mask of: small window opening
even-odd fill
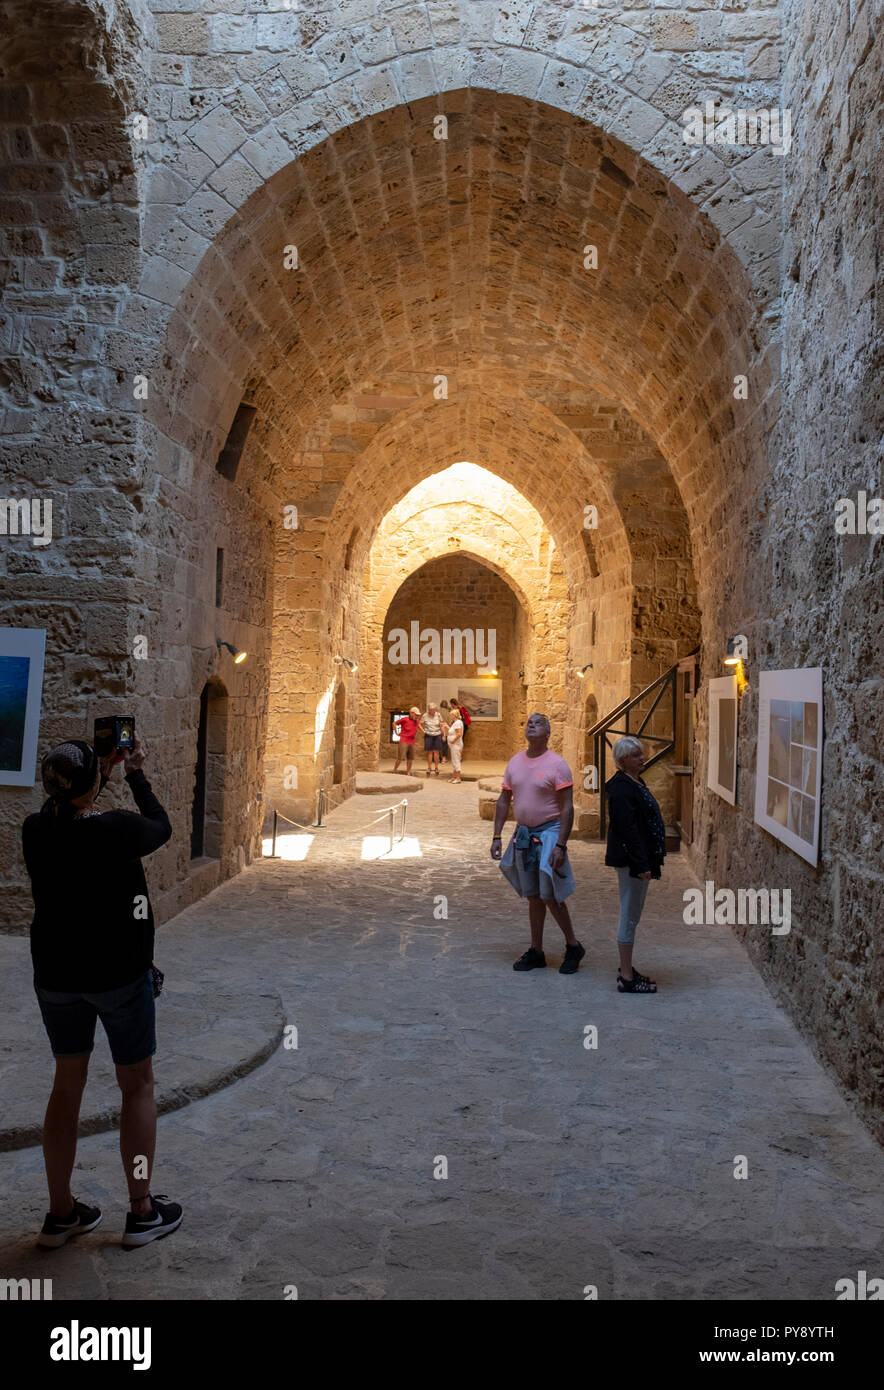
[[[234,481],[250,428],[256,413],[256,407],[242,402],[236,412],[225,445],[220,454],[216,465],[217,471],[230,481]]]

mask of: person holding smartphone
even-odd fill
[[[47,802],[22,825],[23,850],[35,906],[30,938],[36,995],[55,1059],[55,1076],[43,1127],[43,1149],[51,1203],[37,1243],[51,1249],[100,1224],[101,1210],[74,1199],[70,1185],[76,1153],[79,1112],[98,1018],[107,1035],[121,1092],[120,1149],[131,1200],[122,1245],[141,1246],[176,1229],[182,1220],[182,1207],[149,1194],[157,1128],[152,1059],[156,1050],[153,959],[154,921],[141,859],[168,842],[173,829],[143,770],[145,755],[139,736],[132,730],[131,747],[117,747],[102,758],[89,743],[73,739],[50,750],[40,766]],[[120,761],[138,811],[98,809],[95,799]],[[147,1176],[139,1175],[146,1157]]]

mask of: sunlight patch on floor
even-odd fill
[[[394,859],[400,859],[416,857],[423,857],[419,841],[416,837],[408,837],[394,842],[391,851],[389,834],[385,836],[368,836],[363,838],[361,860]]]
[[[315,836],[311,834],[292,833],[277,835],[277,857],[281,859],[300,861],[306,859]],[[264,857],[270,857],[272,850],[272,837],[263,838],[262,845]]]

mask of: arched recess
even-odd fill
[[[205,683],[200,695],[194,771],[194,788],[191,821],[191,841],[190,856],[193,861],[205,858],[219,860],[223,854],[225,831],[225,796],[228,779],[227,757],[229,704],[227,691],[223,682],[216,678]]]
[[[477,720],[469,732],[470,755],[476,759],[508,759],[521,733],[528,687],[522,677],[523,667],[550,655],[543,634],[545,611],[530,607],[522,586],[498,564],[465,548],[449,549],[442,547],[440,553],[414,565],[392,594],[387,588],[378,600],[380,626],[374,652],[380,706],[375,715],[374,759],[391,756],[387,733],[390,711],[416,704],[426,709],[426,682],[431,679],[446,683],[437,700],[466,689],[481,692],[485,680],[478,675],[476,662],[452,648],[453,661],[429,664],[413,661],[391,664],[389,635],[396,628],[408,633],[413,620],[422,634],[432,628],[441,636],[446,628],[476,634],[476,629],[495,629],[496,665],[501,686],[501,721],[484,726]],[[362,704],[361,719],[371,718],[371,703]]]
[[[176,497],[172,510],[183,518],[181,542],[201,555],[224,497],[264,517],[249,556],[253,573],[274,568],[278,622],[272,688],[291,714],[270,733],[269,768],[313,747],[312,714],[331,681],[335,645],[355,649],[361,559],[379,515],[365,517],[345,570],[342,551],[363,519],[365,489],[346,491],[378,433],[422,396],[429,406],[434,377],[478,364],[491,372],[547,373],[603,394],[637,420],[665,458],[687,514],[705,620],[713,637],[742,608],[747,581],[738,562],[740,515],[763,482],[770,378],[758,305],[738,259],[695,205],[639,156],[599,129],[529,99],[475,91],[457,95],[460,117],[444,152],[424,139],[432,102],[361,120],[266,180],[218,233],[172,313],[165,343],[155,365],[157,388],[149,407],[161,459],[195,499]],[[526,389],[520,420],[522,475],[512,479],[527,495],[532,475],[555,507],[567,486],[578,511],[557,543],[567,567],[591,577],[578,521],[587,498],[580,449],[554,421],[531,435],[538,408]],[[259,412],[232,492],[214,488],[214,460],[245,390]],[[421,455],[427,469],[470,453],[501,473],[507,461],[490,456],[490,441],[504,424],[493,390],[477,409],[485,434],[443,460],[432,450]],[[412,430],[411,419],[399,442],[394,427],[374,470],[398,476]],[[591,230],[601,251],[599,274],[588,273],[579,254]],[[611,525],[599,535],[600,547],[622,529],[622,514],[609,486]],[[382,389],[406,374],[416,387],[404,403]],[[279,518],[284,502],[297,504],[302,524],[286,534]],[[747,403],[736,403],[731,390],[737,372],[754,383]],[[577,626],[590,630],[590,606],[576,586]],[[291,242],[299,246],[300,272],[289,274],[281,254]],[[165,651],[166,614],[156,614],[158,648]],[[620,656],[627,685],[633,652]],[[553,436],[560,472],[549,467]],[[408,453],[407,468],[424,467]]]
[[[383,637],[386,618],[396,596],[409,577],[439,558],[456,555],[477,562],[498,576],[511,589],[526,619],[520,643],[524,654],[525,685],[532,696],[545,705],[549,702],[545,681],[548,674],[562,664],[565,650],[556,650],[567,623],[567,597],[558,565],[554,570],[552,593],[528,563],[516,570],[513,561],[518,552],[508,554],[509,567],[501,562],[501,546],[470,532],[468,541],[450,538],[443,530],[414,544],[410,535],[400,536],[403,552],[394,566],[384,572],[377,563],[373,572],[370,556],[366,563],[364,577],[364,600],[360,647],[359,724],[358,767],[371,770],[377,767],[379,757],[384,755],[384,719],[381,695],[384,657]],[[540,630],[546,661],[540,682],[537,678],[536,639]]]

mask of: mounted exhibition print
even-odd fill
[[[733,806],[736,800],[737,744],[738,693],[736,674],[709,680],[709,749],[707,786]]]
[[[818,862],[822,749],[822,668],[766,672],[760,673],[758,754],[756,774],[755,821],[812,865]]]
[[[497,722],[502,720],[502,680],[498,678],[429,678],[426,683],[427,691],[427,701],[433,700],[438,706],[443,698],[450,699],[453,694],[461,705],[465,705],[469,711],[473,722]]]
[[[0,628],[0,784],[29,787],[35,785],[37,747],[42,689],[46,630]]]

